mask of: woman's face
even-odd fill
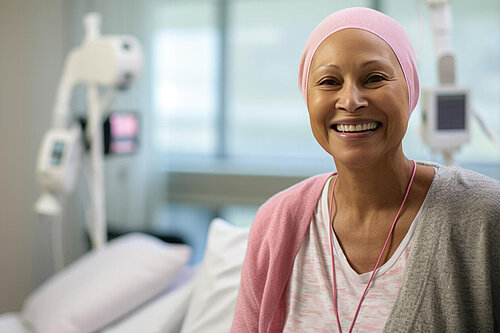
[[[367,167],[383,158],[390,158],[401,149],[401,141],[406,131],[408,120],[408,95],[406,82],[398,61],[392,50],[383,40],[371,33],[358,29],[345,29],[331,35],[319,46],[312,60],[309,77],[307,101],[312,131],[318,143],[340,163],[354,167]]]

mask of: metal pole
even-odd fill
[[[217,106],[216,122],[215,126],[216,130],[216,147],[215,154],[218,159],[222,159],[227,157],[227,133],[226,129],[227,115],[226,91],[227,57],[227,43],[228,35],[227,31],[228,13],[228,4],[227,0],[218,0],[216,6],[217,24],[217,28],[219,35],[218,52],[218,75],[216,104]]]

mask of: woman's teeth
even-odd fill
[[[336,125],[336,130],[340,132],[358,132],[377,129],[378,125],[377,122],[370,122],[368,123],[359,124],[355,125],[341,124]]]

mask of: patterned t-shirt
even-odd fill
[[[287,291],[287,321],[283,332],[337,332],[337,325],[335,317],[332,287],[332,265],[330,247],[329,231],[328,188],[330,180],[325,186],[313,216],[309,229],[303,239],[295,260]],[[405,267],[410,253],[414,231],[420,212],[419,211],[406,235],[395,252],[387,262],[379,268],[374,278],[362,304],[354,327],[353,332],[381,332],[390,313],[398,293]],[[361,296],[364,290],[372,272],[358,274],[349,264],[334,233],[334,249],[338,310],[342,331],[347,333],[350,326]]]

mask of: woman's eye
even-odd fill
[[[335,85],[338,83],[335,80],[331,79],[324,79],[326,80],[322,80],[319,84],[320,85]]]
[[[379,75],[373,75],[369,77],[366,82],[369,83],[377,83],[382,81],[386,79],[383,76]]]

